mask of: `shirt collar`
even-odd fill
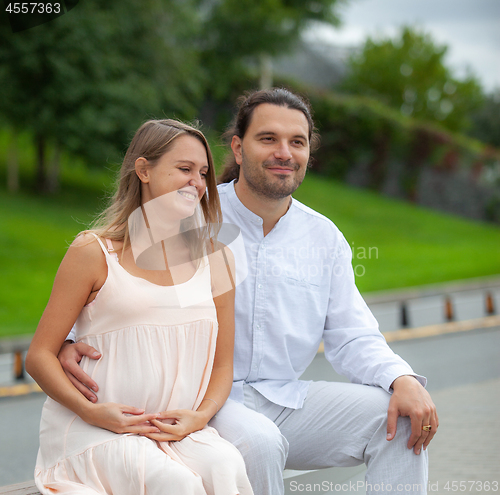
[[[239,213],[247,219],[253,223],[259,225],[263,225],[263,219],[244,206],[243,204],[239,199],[235,191],[235,187],[234,187],[236,180],[234,180],[226,186],[227,196],[230,203],[233,208]],[[277,224],[281,222],[285,217],[289,216],[290,212],[295,205],[295,200],[292,196],[291,200],[290,205],[286,213],[278,220]]]
[[[231,205],[237,212],[243,216],[248,220],[258,225],[263,225],[263,219],[245,207],[236,194],[234,186],[236,181],[234,179],[227,187],[227,196],[229,201]]]

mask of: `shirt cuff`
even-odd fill
[[[410,369],[405,371],[400,368],[402,367],[396,367],[399,369],[389,369],[387,373],[386,372],[386,377],[381,384],[381,387],[389,393],[392,394],[394,390],[390,387],[394,381],[401,376],[412,376],[425,388],[427,384],[427,378],[421,375],[416,374]]]

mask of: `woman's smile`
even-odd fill
[[[184,190],[178,190],[177,192],[182,196],[188,200],[191,201],[196,201],[198,198],[199,197],[195,194],[191,192]]]

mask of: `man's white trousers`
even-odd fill
[[[391,442],[386,441],[387,411],[390,395],[379,387],[333,382],[313,382],[310,386],[303,408],[295,410],[276,405],[268,400],[248,385],[244,386],[245,404],[228,400],[209,424],[218,430],[221,436],[235,445],[244,457],[250,481],[256,495],[281,495],[285,492],[282,474],[285,468],[301,470],[353,466],[363,463],[367,466],[365,485],[367,495],[421,495],[427,493],[428,473],[428,461],[427,450],[418,455],[406,447],[411,431],[410,418],[399,418],[396,436]]]

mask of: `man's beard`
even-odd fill
[[[298,164],[292,161],[280,162],[266,161],[261,164],[249,164],[243,155],[243,161],[241,168],[246,182],[250,189],[259,195],[268,199],[277,200],[283,199],[291,195],[300,185],[304,179],[305,173],[292,176],[289,174],[275,175],[275,180],[271,180],[264,172],[264,168],[277,167],[290,168],[296,171],[300,168]],[[255,173],[258,171],[262,173]]]

